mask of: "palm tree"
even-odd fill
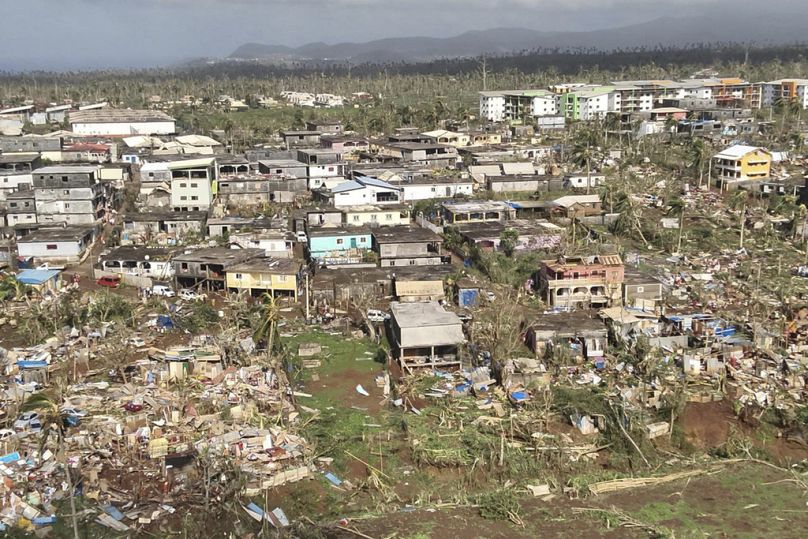
[[[748,198],[748,193],[744,190],[739,190],[733,193],[728,202],[729,208],[736,209],[741,208],[740,223],[740,235],[739,248],[744,248],[745,221]]]
[[[253,339],[257,342],[265,342],[267,357],[270,358],[278,347],[279,343],[277,323],[280,316],[280,310],[274,297],[271,293],[266,292],[261,297],[262,303],[260,315],[260,322],[253,335]]]
[[[54,395],[43,392],[33,394],[24,402],[20,409],[23,412],[37,411],[40,416],[43,427],[41,446],[42,448],[53,431],[56,435],[57,447],[57,458],[60,458],[64,467],[69,490],[69,499],[74,539],[79,539],[79,535],[75,502],[75,485],[71,476],[64,448],[64,439],[67,416],[59,407],[63,401],[58,390]]]
[[[690,141],[688,152],[690,156],[690,164],[694,170],[697,170],[699,175],[699,181],[698,185],[700,189],[701,187],[703,179],[704,166],[706,157],[706,147],[703,139],[692,137]]]
[[[686,202],[680,197],[676,197],[668,203],[667,215],[677,216],[679,220],[679,225],[676,254],[681,252],[681,248],[683,233],[683,226],[686,207]]]
[[[573,144],[571,155],[571,161],[578,166],[586,169],[587,175],[587,193],[589,193],[591,182],[591,161],[599,156],[598,138],[597,131],[586,129],[579,131]]]

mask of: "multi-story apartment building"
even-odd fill
[[[808,79],[782,79],[763,83],[762,88],[762,104],[765,106],[773,106],[787,102],[797,102],[801,108],[808,108]]]
[[[82,225],[94,223],[104,215],[105,207],[105,189],[99,178],[101,166],[74,165],[72,166],[50,166],[37,169],[32,174],[37,217],[38,223],[61,222],[71,225],[76,224]]]
[[[522,121],[531,118],[546,116],[553,116],[558,114],[558,103],[556,95],[552,92],[545,90],[527,90],[523,91],[480,92],[480,116],[492,122],[513,121]]]
[[[772,158],[771,154],[762,148],[742,145],[734,145],[713,156],[713,169],[721,187],[730,187],[734,184],[765,179],[770,177]]]

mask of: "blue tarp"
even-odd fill
[[[459,306],[464,307],[471,307],[477,305],[478,296],[479,292],[478,289],[459,289],[458,300]]]
[[[46,361],[25,360],[21,360],[16,363],[19,368],[24,369],[47,368],[48,365]]]
[[[102,507],[105,512],[114,519],[121,522],[124,518],[124,514],[115,507],[111,505],[107,505]]]
[[[336,486],[340,486],[343,482],[332,473],[328,472],[324,474],[326,479],[334,485]]]
[[[174,324],[172,320],[169,316],[165,315],[159,315],[157,318],[157,327],[160,328],[170,329],[174,329]]]
[[[27,285],[34,285],[34,286],[43,284],[50,280],[55,279],[60,274],[60,270],[49,270],[27,269],[20,272],[16,275],[16,279],[20,282]]]
[[[7,464],[19,461],[21,457],[18,452],[14,452],[1,456],[0,457],[0,463]]]

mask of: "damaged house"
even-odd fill
[[[461,362],[459,354],[460,348],[465,341],[461,320],[454,313],[447,311],[436,302],[406,303],[392,302],[391,307],[390,331],[392,336],[394,357],[399,361],[404,371],[410,373],[417,368],[439,368],[443,369],[460,368]]]

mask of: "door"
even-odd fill
[[[350,241],[350,245],[351,249],[353,249],[357,248],[357,239],[355,238],[351,238]]]

